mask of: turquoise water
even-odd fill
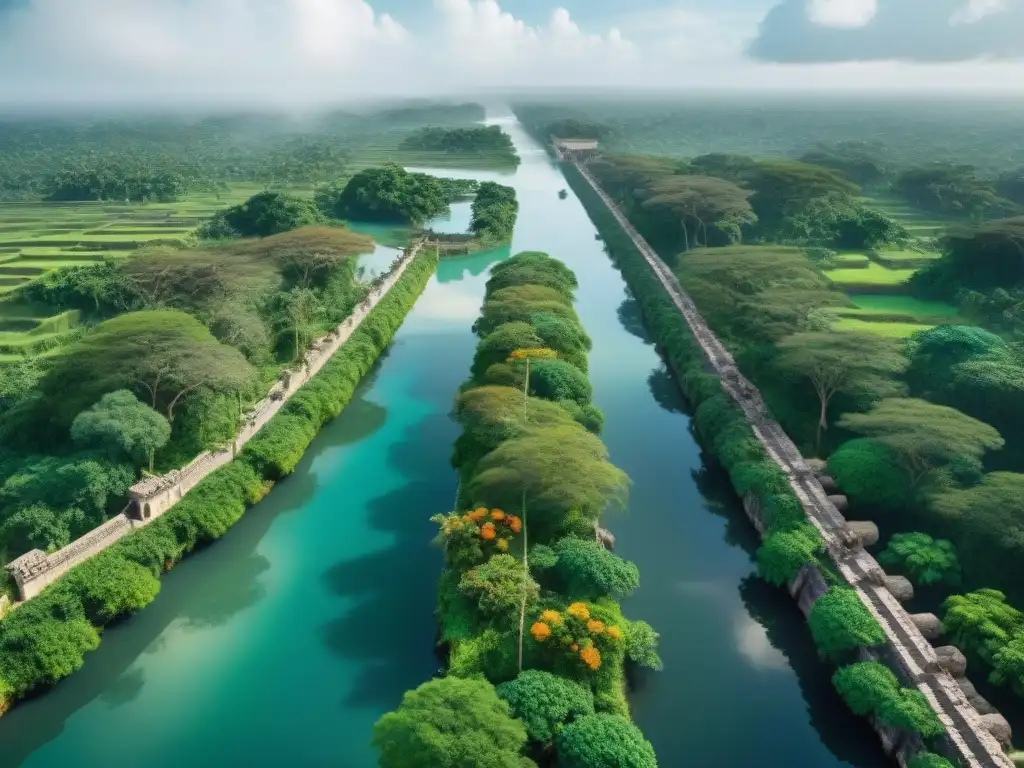
[[[298,468],[224,538],[169,573],[159,598],[137,616],[109,630],[81,672],[0,720],[0,766],[235,766],[336,766],[365,768],[375,764],[369,740],[372,722],[438,669],[432,653],[434,586],[441,555],[427,544],[434,534],[428,517],[451,506],[456,489],[447,458],[457,430],[447,417],[453,394],[468,370],[475,342],[469,328],[477,316],[489,267],[509,253],[507,249],[444,261],[384,357],[348,409],[321,433]],[[557,198],[566,181],[516,123],[505,123],[524,161],[515,175],[440,173],[513,183],[522,206],[512,250],[544,250],[569,263],[580,279],[578,311],[595,342],[590,365],[596,400],[607,416],[605,437],[614,461],[634,479],[629,510],[608,518],[620,554],[639,562],[643,586],[624,608],[631,617],[647,619],[661,632],[665,671],[638,677],[631,697],[637,721],[654,744],[663,768],[690,766],[883,766],[885,762],[867,725],[846,713],[829,687],[827,670],[818,664],[798,612],[787,596],[752,578],[753,533],[716,475],[704,469],[681,402],[578,200]],[[469,206],[460,205],[445,228],[464,229]]]

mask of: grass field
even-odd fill
[[[926,330],[933,326],[926,324],[867,320],[847,317],[837,318],[831,329],[840,332],[853,332],[868,333],[885,336],[891,338],[906,338],[919,331]]]
[[[944,302],[920,300],[910,296],[902,295],[881,295],[861,294],[850,297],[858,310],[883,315],[901,315],[910,317],[923,322],[942,320],[948,321],[957,318],[957,309],[953,306]]]
[[[832,259],[839,269],[848,269],[867,268],[871,262],[870,258],[866,254],[851,252],[840,253]]]
[[[873,262],[866,267],[826,270],[825,274],[838,286],[848,292],[865,292],[869,293],[881,287],[888,287],[892,289],[899,289],[915,272],[911,269],[891,269]]]

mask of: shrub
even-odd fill
[[[639,585],[639,572],[635,564],[619,557],[594,540],[566,536],[555,543],[554,550],[558,560],[556,571],[566,586],[566,593],[571,597],[590,600],[609,595],[618,598],[629,597]]]
[[[582,406],[591,402],[593,391],[586,375],[576,367],[566,362],[558,360],[538,360],[531,365],[530,378],[531,393],[536,396],[555,401],[573,401]]]
[[[653,748],[636,726],[624,718],[608,714],[596,714],[580,718],[564,728],[557,738],[557,750],[559,765],[563,768],[657,768],[657,763]]]
[[[936,540],[923,532],[897,533],[890,540],[887,546],[879,555],[878,560],[883,565],[905,575],[917,584],[926,585],[946,583],[952,586],[959,586],[961,579],[960,566],[955,547],[950,541],[940,539]]]
[[[594,697],[590,690],[571,680],[540,670],[524,670],[513,680],[497,686],[497,694],[509,704],[512,715],[523,720],[530,738],[534,741],[550,745],[565,725],[580,717],[594,714]]]
[[[817,530],[809,523],[804,523],[789,530],[775,531],[766,536],[763,543],[756,553],[756,559],[759,573],[763,579],[777,586],[784,586],[794,579],[803,565],[814,565],[818,563],[818,558],[824,551],[824,544]]]
[[[882,628],[863,604],[854,589],[833,587],[815,603],[811,610],[808,620],[812,636],[819,651],[824,657],[833,658],[863,646],[873,646],[883,644],[886,638]]]
[[[839,669],[833,676],[833,684],[852,711],[861,716],[875,715],[881,722],[929,738],[942,734],[944,728],[922,694],[915,689],[904,689],[890,670],[878,662],[871,661],[853,664]]]
[[[895,510],[904,507],[909,501],[910,478],[900,465],[899,458],[891,448],[877,441],[865,438],[859,438],[845,442],[828,460],[828,470],[843,491],[854,503]]]

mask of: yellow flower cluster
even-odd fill
[[[510,360],[520,361],[528,359],[553,359],[557,358],[557,354],[554,350],[546,348],[526,348],[514,350],[510,355]]]
[[[572,604],[566,609],[568,614],[582,621],[586,621],[590,619],[590,613],[588,608],[583,602],[577,602]]]

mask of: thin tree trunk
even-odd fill
[[[685,217],[681,221],[684,234],[684,251],[687,252],[690,250],[688,228],[686,224]]]
[[[525,614],[527,587],[527,579],[529,579],[528,554],[527,512],[525,483],[523,486],[521,503],[521,511],[523,538],[523,567],[522,596],[519,620],[518,658],[518,671],[523,671],[523,648],[525,621]],[[526,357],[526,375],[524,385],[523,424],[525,428],[527,414],[530,371],[530,358]]]

